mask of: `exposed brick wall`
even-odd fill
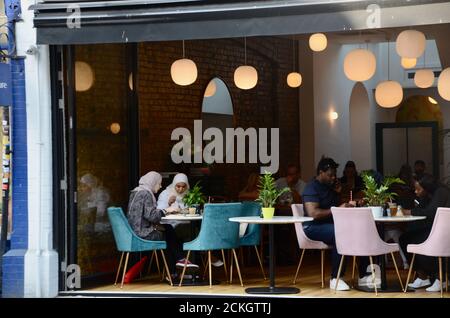
[[[182,42],[140,43],[138,47],[138,84],[141,138],[141,174],[150,170],[165,171],[183,170],[181,166],[171,164],[170,152],[174,143],[170,139],[171,131],[177,127],[187,127],[193,135],[193,121],[201,118],[201,110],[204,91],[209,81],[215,77],[221,78],[228,86],[233,104],[235,119],[235,126],[244,128],[251,127],[280,127],[280,169],[284,168],[289,162],[299,162],[298,90],[287,87],[285,79],[288,73],[292,71],[292,41],[287,39],[271,37],[247,38],[247,64],[254,66],[258,71],[258,83],[255,88],[246,91],[235,87],[233,79],[234,70],[240,65],[244,64],[244,48],[242,39],[223,39],[186,42],[186,57],[195,61],[198,71],[198,78],[191,86],[178,86],[171,80],[170,67],[173,61],[182,57]],[[236,198],[239,191],[245,185],[248,174],[253,171],[258,171],[258,165],[244,164],[219,164],[213,166],[213,174],[227,177],[225,190],[232,200]]]

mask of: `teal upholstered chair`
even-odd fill
[[[171,277],[168,268],[163,250],[166,249],[166,241],[156,241],[144,240],[136,235],[129,224],[128,221],[120,207],[109,207],[107,210],[113,233],[118,251],[122,252],[118,269],[114,285],[116,285],[123,260],[123,257],[126,252],[125,261],[120,288],[122,289],[128,262],[130,252],[134,252],[155,251],[160,250],[162,255],[167,275],[171,285],[172,285]]]
[[[264,281],[266,278],[260,255],[257,247],[260,243],[261,235],[260,224],[248,224],[247,228],[244,235],[240,238],[239,243],[240,246],[254,246],[256,253],[260,266],[263,275]],[[260,216],[261,212],[261,204],[257,202],[251,201],[242,202],[241,216]]]
[[[185,257],[186,262],[180,280],[179,286],[181,286],[183,281],[184,276],[191,251],[208,251],[209,281],[211,288],[212,284],[211,253],[212,250],[222,250],[222,256],[224,256],[223,250],[228,249],[232,250],[236,263],[237,269],[241,284],[243,287],[242,279],[236,254],[235,249],[239,247],[239,223],[229,221],[229,218],[233,217],[237,217],[241,215],[241,203],[220,203],[216,204],[205,204],[202,222],[199,234],[193,241],[184,243],[183,249],[188,251],[186,258]],[[223,257],[224,264],[224,268],[226,268],[225,257]]]

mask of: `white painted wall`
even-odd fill
[[[58,256],[52,245],[53,230],[52,219],[52,156],[51,103],[49,53],[49,47],[42,45],[38,46],[38,55],[26,55],[26,50],[32,45],[36,45],[36,31],[33,27],[33,11],[27,9],[36,1],[22,0],[22,22],[16,24],[16,35],[18,55],[26,56],[25,63],[26,88],[27,126],[28,154],[28,228],[29,234],[28,249],[25,255],[25,279],[24,283],[25,297],[56,297],[58,292]]]
[[[361,132],[362,124],[358,125],[350,119],[354,117],[365,116],[364,111],[356,106],[351,107],[355,114],[350,115],[350,103],[355,82],[348,80],[343,71],[343,62],[347,53],[354,49],[362,47],[360,45],[343,45],[331,42],[324,52],[314,53],[314,70],[313,74],[314,88],[314,100],[315,162],[317,163],[323,154],[332,157],[342,165],[338,170],[338,177],[342,174],[343,165],[349,160],[355,160],[358,170],[376,168],[375,123],[395,122],[395,116],[398,108],[386,109],[380,107],[375,103],[374,92],[379,81],[387,80],[388,74],[387,43],[369,44],[368,48],[374,53],[377,59],[377,71],[373,78],[361,84],[367,91],[367,95],[369,107],[369,130],[365,129]],[[395,43],[391,42],[389,46],[390,56],[390,67],[389,71],[390,79],[396,80],[405,86],[411,86],[411,81],[406,78],[407,74],[400,65],[400,59],[395,50]],[[439,56],[434,40],[427,41],[426,65],[436,69],[440,68]],[[330,111],[336,111],[339,115],[338,120],[330,120],[329,115]],[[365,97],[354,96],[356,103],[364,102]],[[450,117],[445,115],[449,120],[443,126],[450,125]],[[423,59],[419,60],[418,69],[423,63]],[[449,154],[447,162],[450,162],[450,149]],[[301,104],[301,108],[309,106]],[[359,93],[362,94],[362,86]],[[363,144],[363,139],[367,141]]]

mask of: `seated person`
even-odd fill
[[[259,194],[258,183],[259,185],[259,174],[255,173],[251,173],[248,178],[247,184],[244,189],[240,192],[238,197],[239,201],[254,201],[258,198]]]
[[[414,193],[414,181],[411,168],[407,163],[401,166],[398,176],[405,184],[396,183],[392,184],[390,190],[397,194],[395,201],[397,205],[407,209],[411,209],[414,205],[415,194]],[[391,240],[396,243],[399,243],[399,238],[403,233],[405,229],[405,224],[385,224],[385,233],[384,237],[385,241]],[[403,251],[400,248],[400,253],[403,263],[403,268],[408,270],[409,266],[408,261]]]
[[[183,201],[184,196],[188,193],[190,187],[189,185],[188,178],[184,173],[179,173],[175,175],[173,180],[171,184],[167,186],[165,190],[161,192],[159,196],[157,202],[157,208],[162,210],[167,208],[172,207],[177,211],[187,208]],[[160,223],[165,224],[170,224],[174,228],[181,224],[189,224],[189,221],[165,220]]]
[[[165,251],[167,255],[169,270],[172,276],[176,277],[176,263],[184,262],[183,255],[182,244],[176,237],[173,227],[167,224],[160,224],[161,218],[170,213],[176,212],[178,208],[172,207],[165,209],[158,209],[155,196],[161,187],[162,178],[159,173],[152,171],[140,178],[139,182],[139,186],[132,190],[129,197],[128,214],[128,220],[134,232],[140,237],[144,239],[158,241],[165,240],[167,243],[167,248]],[[192,267],[199,267],[194,264],[188,264]]]
[[[420,180],[425,174],[426,166],[425,162],[422,160],[416,160],[414,166],[414,177],[416,180]]]
[[[346,202],[355,200],[362,199],[363,195],[364,184],[362,178],[358,174],[355,163],[352,161],[348,161],[345,166],[343,173],[343,175],[339,180],[342,186],[341,197],[341,202]]]
[[[414,184],[415,182],[413,176],[411,167],[407,164],[404,164],[400,169],[398,176],[405,184],[394,183],[391,187],[391,191],[397,194],[396,203],[404,208],[408,209],[412,209],[414,206],[415,193],[414,192]]]
[[[190,188],[188,178],[184,173],[179,173],[174,176],[172,183],[158,196],[157,207],[159,209],[166,209],[172,206],[177,211],[187,208],[183,200],[184,197],[188,192]],[[190,241],[192,237],[191,229],[189,221],[167,220],[163,220],[161,224],[170,224],[175,230],[177,237],[184,241]],[[217,267],[223,265],[223,262],[213,255],[212,265]],[[178,262],[176,266],[184,266],[183,262]]]
[[[419,200],[419,205],[411,210],[404,209],[403,212],[406,215],[424,216],[428,217],[424,221],[416,222],[410,226],[409,230],[400,237],[400,246],[404,253],[407,253],[407,244],[419,244],[424,242],[430,234],[436,212],[438,207],[450,207],[450,190],[445,186],[439,183],[433,176],[425,174],[421,179],[415,182],[415,192]],[[436,258],[416,254],[414,266],[418,274],[418,278],[407,287],[416,288],[421,288],[430,285],[434,279],[434,284],[425,290],[431,292],[436,292],[440,291],[441,283],[438,277],[438,264]]]
[[[287,173],[286,177],[279,178],[276,182],[277,189],[282,189],[286,187],[289,187],[291,191],[283,194],[279,199],[280,204],[284,205],[288,205],[294,203],[302,203],[301,195],[305,188],[306,184],[303,180],[300,179],[300,168],[296,165],[290,164],[287,169]]]
[[[315,219],[313,221],[303,223],[304,231],[307,237],[313,240],[321,241],[328,245],[333,246],[331,250],[331,259],[332,269],[330,283],[330,289],[335,289],[337,275],[341,258],[337,251],[335,244],[335,236],[333,220],[330,207],[339,205],[339,196],[336,190],[336,171],[338,164],[331,158],[322,157],[317,167],[317,175],[307,184],[303,193],[303,200],[306,215]],[[372,282],[372,275],[365,275],[368,263],[367,258],[359,258],[361,259],[358,263],[360,276],[359,285],[369,286],[369,282]],[[349,290],[350,288],[343,279],[339,279],[337,290]],[[345,268],[344,264],[340,275],[344,277]],[[348,207],[353,206],[345,202],[341,207]]]

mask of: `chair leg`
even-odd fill
[[[355,283],[354,285],[354,281],[356,266],[356,256],[353,256],[352,272],[352,287],[354,287]]]
[[[221,251],[222,254],[223,264],[225,275],[226,280],[228,281],[228,274],[226,265],[225,254],[223,248]]]
[[[240,281],[242,287],[243,287],[243,283],[240,270],[237,256],[235,250],[236,249],[232,249],[233,254],[235,259],[236,265],[236,267]]]
[[[148,267],[147,274],[148,275],[150,275],[152,266],[153,260],[155,254],[155,250],[153,250],[151,254],[151,256]]]
[[[322,249],[321,252],[321,288],[324,288],[325,284],[324,286],[324,264],[325,250]]]
[[[185,259],[185,262],[182,273],[179,284],[179,286],[182,286],[182,284],[185,273],[187,267],[187,263],[189,259],[190,253],[191,251],[189,250],[187,255]]]
[[[120,267],[121,269],[124,253],[123,251],[121,254],[118,270],[117,268],[117,271],[116,276],[114,284],[114,286],[116,286],[120,271]]]
[[[203,273],[202,278],[205,279],[207,270],[208,270],[209,266],[209,261],[208,254],[207,252],[206,260]]]
[[[163,250],[161,250],[161,254],[163,259],[164,267],[163,273],[164,273],[164,269],[167,274],[167,276],[169,280],[171,286],[173,286],[173,284],[170,271],[169,270]],[[157,253],[156,256],[157,258]]]
[[[211,289],[212,287],[212,272],[211,255],[211,251],[208,251],[208,259],[209,267],[208,265],[209,269],[209,283]]]
[[[448,292],[448,283],[449,285],[448,278],[448,257],[446,257],[446,292]]]
[[[296,282],[298,275],[302,262],[305,252],[305,249],[302,249],[302,252],[299,262],[296,272],[293,282],[293,284],[296,284]]]
[[[127,253],[124,266],[123,271],[121,283],[120,289],[121,288],[122,290],[123,286],[124,278],[125,276],[128,263],[129,255],[130,254],[128,251]]]
[[[406,283],[404,287],[404,290],[405,294],[407,292],[410,276],[412,272],[415,258],[415,254],[413,254],[412,260],[410,266],[410,268],[408,274]]]
[[[229,282],[231,285],[232,281],[233,271],[233,266],[234,260],[232,256],[233,255],[229,255],[231,256],[230,259],[230,277]],[[231,253],[231,249],[229,252]]]
[[[268,280],[267,279],[265,275],[264,269],[261,258],[259,254],[259,252],[257,247],[255,244],[254,248],[255,246],[255,251],[258,259],[261,270],[261,271],[263,275],[264,280]]]
[[[443,298],[443,279],[442,262],[442,257],[440,257],[438,258],[439,262],[439,279],[441,284],[440,286],[441,298]]]
[[[339,281],[342,268],[344,259],[345,256],[343,255],[342,254],[340,263],[339,267],[338,272],[336,279],[335,289],[334,291],[336,294],[338,283]]]
[[[398,268],[393,252],[391,252],[391,256],[393,260],[394,266],[399,280],[401,287],[402,290],[404,290],[404,288],[400,274]]]
[[[159,261],[158,255],[155,250],[155,260],[158,272],[158,275],[161,275],[161,271]]]
[[[373,263],[373,259],[372,256],[369,256],[371,268],[372,273],[372,277],[375,291],[376,297],[378,294],[376,284],[376,280],[375,271]]]

